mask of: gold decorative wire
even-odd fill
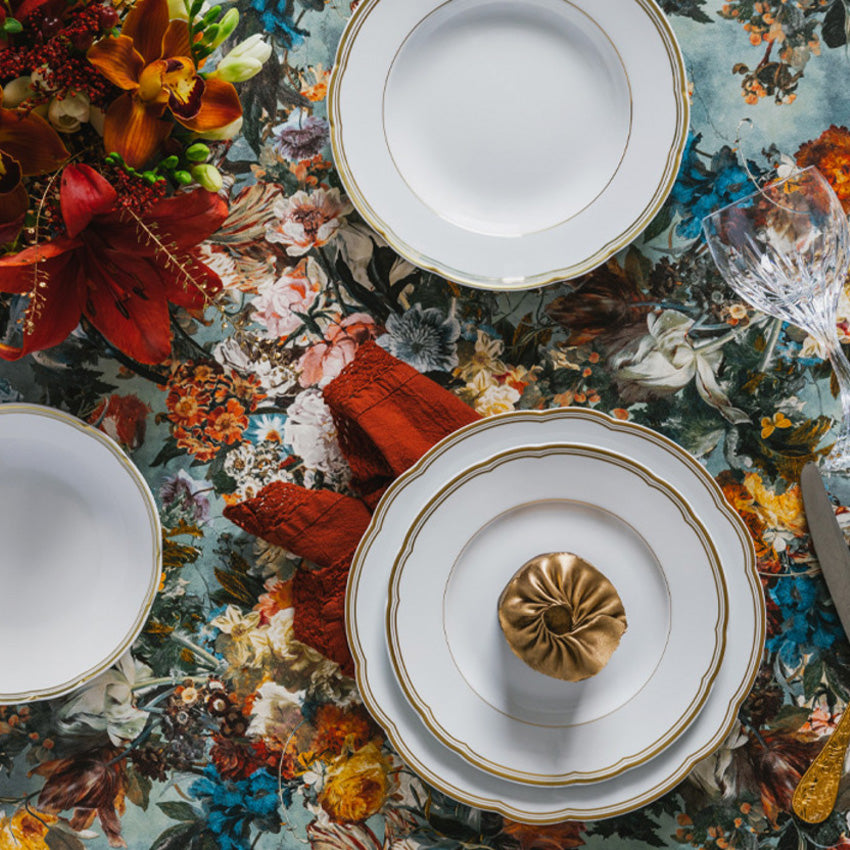
[[[121,464],[134,482],[145,505],[151,533],[151,572],[147,590],[135,618],[121,642],[102,661],[69,680],[50,687],[14,693],[0,692],[0,703],[12,704],[59,697],[72,691],[104,672],[118,660],[130,647],[144,626],[156,595],[162,567],[162,533],[157,507],[147,483],[138,470],[119,446],[106,434],[63,411],[45,406],[23,403],[9,403],[0,405],[0,415],[24,414],[48,418],[70,426],[99,443]]]

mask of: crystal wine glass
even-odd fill
[[[824,472],[850,474],[850,365],[838,340],[836,328],[837,307],[850,262],[850,228],[840,202],[828,182],[816,168],[809,167],[768,185],[706,217],[703,224],[708,246],[715,262],[729,285],[752,306],[776,318],[796,325],[813,337],[828,356],[838,381],[843,411],[842,422],[833,448],[820,465]]]

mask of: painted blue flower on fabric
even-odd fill
[[[781,661],[789,667],[796,667],[801,663],[803,654],[820,654],[821,650],[830,650],[843,633],[834,610],[825,607],[818,601],[822,591],[822,582],[802,573],[794,577],[782,577],[769,591],[784,616],[781,631],[767,640],[766,645],[769,650],[777,652]]]
[[[457,342],[460,335],[460,324],[453,316],[446,317],[440,309],[434,307],[424,308],[417,302],[401,316],[392,314],[386,322],[387,332],[376,341],[391,354],[421,372],[450,371],[458,365]]]
[[[246,779],[237,782],[222,779],[214,765],[208,765],[204,770],[204,775],[190,786],[189,792],[201,801],[207,817],[207,825],[215,837],[221,850],[249,850],[250,828],[252,823],[262,830],[277,832],[280,820],[276,817],[279,804],[277,780],[265,769],[258,770]],[[284,805],[290,805],[289,789],[284,786]]]
[[[266,31],[276,36],[285,48],[289,49],[300,45],[309,33],[295,24],[294,17],[294,0],[251,0],[251,5],[259,14]]]
[[[678,212],[681,217],[676,229],[677,234],[685,238],[694,239],[700,236],[703,218],[718,209],[753,192],[755,188],[745,168],[741,166],[736,155],[731,148],[725,146],[711,157],[708,166],[703,160],[709,156],[698,150],[697,146],[701,140],[701,134],[689,133],[677,179],[669,195],[673,213]],[[753,176],[759,177],[762,172],[755,163],[748,163]]]

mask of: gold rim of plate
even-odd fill
[[[345,615],[346,635],[355,663],[355,678],[365,706],[382,727],[396,751],[424,779],[442,792],[471,807],[498,812],[506,817],[542,825],[555,823],[574,817],[608,818],[624,814],[650,802],[675,787],[699,761],[714,751],[732,730],[740,708],[755,682],[766,633],[766,618],[753,541],[742,519],[726,500],[720,487],[703,466],[672,440],[642,425],[617,420],[602,412],[587,408],[562,408],[546,410],[519,411],[496,415],[463,427],[447,437],[427,452],[408,470],[389,486],[375,509],[372,519],[355,552],[347,585]],[[445,449],[462,443],[478,433],[512,420],[535,422],[580,419],[592,420],[611,432],[631,432],[673,454],[702,481],[711,495],[717,509],[729,519],[740,544],[745,578],[751,589],[750,600],[753,606],[754,633],[745,674],[729,701],[723,718],[716,731],[704,745],[686,757],[663,779],[614,805],[596,808],[589,814],[567,805],[559,809],[545,812],[529,812],[505,800],[479,796],[451,783],[413,754],[397,724],[382,708],[371,689],[368,677],[369,660],[360,642],[355,615],[355,601],[364,561],[380,533],[390,506],[407,484],[426,474],[431,461]]]
[[[502,291],[524,290],[578,277],[596,268],[635,239],[649,224],[662,207],[676,179],[687,139],[690,110],[687,75],[682,54],[673,30],[666,17],[653,0],[629,0],[643,9],[661,36],[671,67],[676,99],[676,128],[661,180],[652,197],[638,218],[617,237],[599,248],[583,260],[568,266],[508,280],[478,276],[461,271],[421,253],[398,236],[388,222],[377,214],[361,190],[348,160],[342,138],[342,121],[339,89],[359,32],[371,12],[383,0],[364,0],[351,15],[342,33],[329,81],[327,98],[331,145],[336,168],[348,196],[364,220],[398,253],[420,268],[455,282],[475,288]]]
[[[401,688],[425,725],[440,742],[483,771],[504,779],[542,786],[561,786],[613,778],[652,759],[683,733],[702,708],[718,673],[725,649],[728,612],[728,591],[717,551],[706,529],[677,490],[641,465],[608,449],[571,443],[550,443],[507,450],[470,467],[457,475],[431,498],[418,514],[404,538],[401,548],[390,572],[386,624],[390,658]],[[403,572],[419,534],[430,517],[446,498],[473,478],[486,474],[504,464],[520,458],[543,458],[555,454],[589,457],[617,465],[634,473],[650,487],[663,493],[680,513],[684,521],[694,532],[708,559],[717,596],[718,609],[714,628],[714,650],[695,693],[674,725],[633,755],[620,757],[612,765],[593,771],[574,770],[561,774],[538,774],[515,770],[483,756],[465,741],[449,732],[439,721],[428,703],[419,692],[405,663],[398,634],[399,586]],[[649,685],[651,677],[640,689]],[[642,538],[640,531],[630,527]]]
[[[7,693],[0,691],[0,704],[20,703],[58,697],[69,693],[109,669],[131,646],[141,631],[153,605],[157,590],[162,567],[162,540],[160,520],[155,501],[148,485],[137,468],[112,438],[77,418],[58,409],[27,403],[9,403],[0,405],[0,415],[23,413],[39,416],[62,422],[100,443],[120,462],[135,483],[144,502],[150,526],[153,556],[151,575],[147,590],[137,615],[118,647],[102,661],[75,677],[52,687],[17,693]]]

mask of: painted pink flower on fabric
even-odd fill
[[[327,283],[327,277],[313,257],[304,259],[294,268],[289,269],[274,282],[261,288],[258,296],[252,303],[254,320],[266,327],[268,337],[285,339],[304,323],[298,314],[307,314],[315,304]]]
[[[353,208],[349,201],[341,198],[338,189],[325,190],[321,188],[309,195],[302,190],[287,198],[281,198],[274,204],[274,212],[278,220],[268,225],[266,231],[266,238],[269,242],[285,244],[289,256],[302,256],[314,247],[321,247],[333,238],[342,223],[343,218],[351,212]]]
[[[377,337],[378,329],[370,315],[362,313],[355,313],[338,322],[332,323],[326,333],[325,341],[314,345],[303,354],[299,362],[301,373],[299,382],[302,387],[325,384],[337,376],[348,363],[352,361],[359,346],[368,340]]]

